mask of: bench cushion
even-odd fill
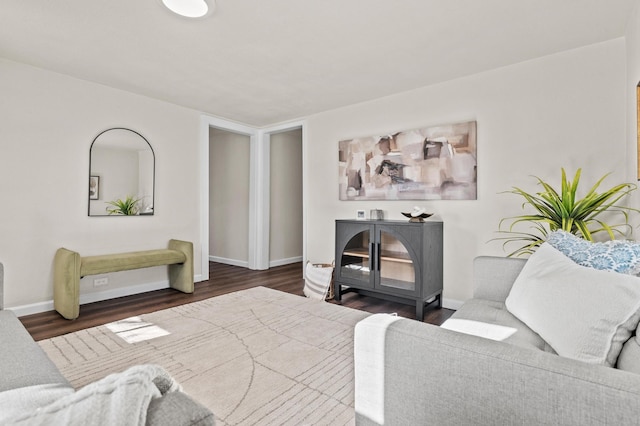
[[[92,275],[157,266],[183,263],[187,260],[185,254],[177,250],[165,249],[152,250],[115,254],[81,257],[80,276]]]

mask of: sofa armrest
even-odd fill
[[[183,392],[168,392],[160,398],[153,399],[150,404],[147,414],[147,420],[146,424],[150,426],[212,426],[216,423],[213,413],[208,409]]]
[[[640,415],[640,375],[563,358],[547,353],[458,333],[420,322],[404,319],[389,322],[382,313],[367,318],[355,326],[355,404],[357,425],[462,424],[554,424],[571,425],[602,424],[619,425],[636,424]],[[358,343],[364,341],[370,341],[375,334],[383,337],[378,348],[381,360],[376,367],[371,365],[372,354],[362,350],[372,346]],[[384,381],[379,386],[362,386],[375,372]],[[383,401],[378,405],[368,403],[370,398],[377,399],[381,394]]]
[[[0,364],[2,368],[0,379],[0,392],[18,388],[40,385],[53,384],[71,388],[71,386],[55,365],[31,336],[24,327],[13,311],[5,310],[0,312]]]
[[[474,298],[496,301],[504,303],[508,295],[515,280],[526,262],[526,260],[513,258],[488,256],[479,256],[474,259]]]

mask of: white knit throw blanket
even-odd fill
[[[152,399],[157,398],[168,392],[180,390],[180,386],[174,380],[162,367],[155,365],[139,365],[130,368],[123,372],[110,375],[77,391],[61,397],[59,391],[54,400],[46,405],[28,407],[29,401],[24,399],[25,391],[41,404],[44,397],[36,398],[38,392],[52,392],[46,385],[18,389],[0,393],[1,414],[0,425],[92,425],[146,425],[147,410]],[[12,404],[11,399],[15,397],[16,403]]]

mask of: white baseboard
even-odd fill
[[[302,256],[298,256],[300,257],[295,257],[283,259],[275,260],[269,262],[269,267],[273,267],[286,265],[294,263],[302,262],[303,258]]]
[[[8,307],[4,309],[11,310],[19,317],[39,313],[46,312],[54,310],[53,299],[48,301],[31,304],[23,305],[15,307]]]
[[[104,291],[94,292],[80,295],[79,300],[80,305],[121,297],[169,288],[169,280],[148,283],[132,286],[117,288]],[[18,317],[50,311],[54,311],[54,303],[52,299],[48,301],[8,308],[7,309],[13,311]],[[193,282],[198,282],[202,281],[202,275],[196,275]]]
[[[209,261],[236,266],[247,268],[248,268],[248,261],[244,261],[240,260],[224,258],[216,256],[209,256]]]
[[[248,268],[248,261],[244,261],[235,259],[232,259],[215,256],[209,256],[209,261],[241,267]],[[274,260],[269,262],[269,267],[273,267],[285,265],[293,263],[302,262],[303,258],[303,256],[296,257]]]
[[[169,280],[152,283],[148,283],[134,286],[118,288],[110,290],[85,294],[80,296],[80,305],[126,296],[152,291],[169,288]],[[50,311],[54,310],[53,300],[48,301],[6,308],[5,309],[13,311],[18,317]],[[458,310],[465,302],[453,299],[442,298],[442,307],[447,309]],[[237,264],[243,262],[230,263],[221,260],[233,261],[232,260],[219,258],[209,260],[221,263],[230,264],[237,266],[247,267],[247,264],[243,265]],[[194,277],[194,282],[198,282],[202,281],[202,276],[198,275]],[[299,260],[295,260],[287,263],[293,263],[301,261],[302,257]],[[280,265],[270,265],[274,267]]]

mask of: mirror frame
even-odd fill
[[[148,146],[151,151],[153,163],[152,176],[152,195],[151,199],[153,207],[153,211],[150,213],[145,213],[134,215],[137,216],[153,216],[155,213],[155,169],[156,163],[155,152],[147,139],[140,133],[131,129],[123,127],[113,127],[102,131],[94,138],[90,146],[89,155],[89,172],[87,182],[88,183],[91,178],[92,160],[92,150],[96,141],[103,134],[112,130],[124,130],[129,131],[139,136]],[[103,215],[91,215],[91,200],[89,192],[87,187],[87,213],[89,217],[110,217],[117,216],[128,217],[125,215],[111,215],[107,214]]]

